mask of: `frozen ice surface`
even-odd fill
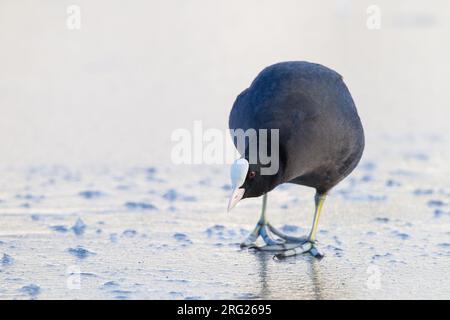
[[[9,255],[7,254],[3,254],[3,256],[1,260],[0,259],[0,263],[3,267],[4,266],[12,265],[14,263],[14,259]]]
[[[123,8],[102,5],[100,1],[84,1],[83,8],[92,16],[101,16],[109,35],[99,27],[68,38],[67,29],[61,26],[61,11],[56,1],[40,1],[38,14],[24,9],[21,1],[8,1],[8,19],[2,19],[0,73],[0,299],[171,299],[240,298],[347,299],[450,298],[450,172],[448,86],[450,72],[448,34],[448,17],[442,5],[426,6],[431,23],[423,26],[408,18],[403,2],[386,1],[383,11],[388,15],[381,32],[365,29],[363,14],[348,14],[347,9],[304,1],[267,2],[233,1],[223,5],[217,1],[190,1],[189,19],[180,20],[170,4],[141,1],[126,8],[130,23],[115,23]],[[226,214],[227,197],[231,194],[228,166],[174,165],[171,159],[171,134],[178,128],[192,129],[193,120],[202,120],[204,128],[225,129],[232,102],[265,65],[287,59],[306,59],[332,67],[343,75],[355,101],[366,132],[366,148],[360,166],[331,192],[325,203],[319,226],[318,241],[326,256],[320,262],[306,255],[275,262],[272,255],[239,249],[239,244],[255,226],[261,210],[261,199],[247,199]],[[314,190],[286,184],[269,193],[267,217],[274,226],[293,235],[307,235],[313,219]],[[132,35],[143,30],[153,32],[153,41],[143,41]],[[373,289],[369,285],[374,268],[379,271],[380,288]],[[25,25],[38,25],[49,31],[42,38]],[[426,45],[417,45],[417,39],[426,37]],[[17,46],[17,38],[28,47],[24,54],[23,45]],[[418,0],[410,5],[421,11]],[[238,12],[256,12],[250,17]],[[264,32],[254,26],[265,25]]]
[[[83,191],[79,193],[80,196],[87,199],[92,199],[100,197],[104,195],[101,191],[93,190],[86,190],[88,191]]]
[[[261,199],[245,199],[230,213],[225,213],[228,194],[228,166],[216,169],[159,166],[149,172],[147,168],[108,168],[98,171],[82,168],[67,169],[63,171],[71,179],[56,179],[52,185],[42,185],[42,180],[50,180],[58,170],[47,167],[33,168],[33,177],[23,178],[29,169],[19,168],[8,172],[9,183],[2,191],[3,201],[0,205],[0,280],[2,287],[0,298],[35,299],[57,298],[72,299],[88,298],[119,299],[162,298],[166,299],[245,298],[343,299],[352,298],[450,298],[450,279],[447,271],[450,267],[450,220],[447,191],[441,183],[440,168],[435,166],[425,175],[410,176],[393,173],[392,164],[402,163],[395,154],[390,157],[364,159],[358,169],[331,192],[325,204],[319,227],[318,241],[326,256],[320,262],[306,255],[275,262],[271,254],[241,250],[238,245],[254,227],[260,212]],[[313,216],[313,190],[297,185],[274,190],[269,196],[267,216],[273,225],[290,234],[303,236],[308,232]],[[38,201],[30,201],[30,207],[22,207],[15,191],[25,185],[30,195],[42,195]],[[96,181],[96,189],[105,190],[100,197],[83,197],[73,189],[85,190],[86,181]],[[373,265],[380,271],[380,289],[370,289],[367,285]],[[81,290],[68,290],[68,279],[79,274]],[[445,156],[438,147],[429,149],[427,162]],[[393,176],[401,183],[393,188],[385,185]],[[158,192],[149,192],[155,184],[148,176],[158,179]],[[402,171],[414,171],[416,166],[403,163]],[[118,175],[122,184],[131,188],[116,188]],[[76,179],[67,172],[77,172]],[[380,202],[379,195],[387,195]],[[368,171],[373,178],[367,180]]]
[[[77,235],[82,235],[84,233],[87,226],[86,225],[81,218],[78,218],[75,224],[71,228],[73,232]]]
[[[31,297],[33,297],[37,296],[40,292],[41,290],[39,286],[34,284],[28,284],[30,285],[23,286],[20,290],[20,292],[27,295]]]
[[[149,203],[141,202],[126,202],[125,205],[125,207],[129,209],[144,210],[155,210],[156,208],[153,204]]]
[[[80,259],[83,259],[95,254],[95,253],[92,252],[80,246],[78,246],[74,248],[69,248],[67,251],[72,255]]]

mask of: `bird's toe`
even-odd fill
[[[285,259],[285,258],[294,256],[306,253],[310,253],[313,257],[320,259],[324,257],[324,255],[322,252],[317,246],[315,242],[307,241],[302,244],[298,244],[294,247],[292,247],[275,255],[274,259],[275,258],[279,260]]]
[[[293,236],[287,235],[276,228],[270,224],[268,224],[268,227],[271,232],[283,240],[288,243],[298,243],[302,244],[308,241],[309,238],[306,236],[297,237]]]

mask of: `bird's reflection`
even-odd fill
[[[299,288],[285,288],[286,296],[282,297],[276,295],[277,298],[292,299],[323,299],[324,286],[324,282],[321,276],[321,272],[320,261],[313,257],[300,256],[291,258],[285,261],[277,261],[273,259],[273,253],[255,252],[254,256],[258,264],[258,272],[260,287],[259,293],[257,296],[262,299],[272,299],[275,297],[275,293],[270,291],[271,289],[278,288],[280,279],[278,276],[271,275],[270,267],[276,273],[277,264],[282,263],[287,263],[292,262],[292,259],[296,260],[294,264],[301,263],[306,264],[306,272],[305,276],[308,276],[310,280],[310,284],[302,283]],[[305,278],[298,275],[301,269],[297,272],[289,272],[283,276],[296,277],[293,279],[282,279],[282,282],[291,284],[293,286],[298,286],[300,280]]]
[[[274,254],[270,254],[261,252],[256,252],[255,255],[256,259],[259,263],[259,268],[258,273],[260,280],[259,282],[261,285],[260,291],[258,296],[262,299],[270,299],[271,296],[268,281],[268,265],[271,260],[272,260]]]
[[[307,260],[308,266],[308,273],[310,276],[312,284],[312,287],[314,295],[314,299],[318,300],[323,299],[322,293],[323,291],[323,287],[321,274],[320,265],[320,261],[315,258],[311,257],[307,257],[310,258]]]

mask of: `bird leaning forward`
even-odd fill
[[[364,147],[364,131],[351,95],[341,76],[336,72],[320,64],[298,61],[277,63],[264,69],[251,84],[236,98],[229,117],[229,127],[233,133],[233,141],[241,156],[231,167],[232,192],[228,205],[228,212],[242,199],[262,196],[262,209],[260,218],[255,228],[240,246],[251,247],[259,250],[276,252],[278,259],[308,252],[318,258],[323,256],[316,243],[316,237],[320,215],[328,191],[352,172],[361,158]],[[291,183],[315,188],[315,209],[312,227],[308,236],[296,237],[283,234],[269,223],[266,214],[268,193],[282,183]],[[266,245],[260,246],[256,245],[256,241],[260,236]],[[276,160],[276,166],[266,161],[269,155],[272,162]]]

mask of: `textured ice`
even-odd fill
[[[282,231],[286,233],[294,233],[299,231],[299,227],[294,225],[288,225],[286,224],[281,227],[281,231]]]
[[[420,189],[416,189],[413,191],[414,195],[420,196],[425,195],[429,195],[433,194],[433,189],[422,189],[418,188]]]
[[[402,185],[401,183],[395,180],[391,179],[390,179],[386,181],[386,186],[391,187],[398,187]]]
[[[39,294],[41,290],[39,286],[35,284],[28,284],[30,285],[23,286],[20,290],[21,293],[28,295],[32,297],[34,297],[38,295]]]
[[[387,253],[381,254],[376,254],[372,256],[372,260],[377,260],[386,259],[392,257],[392,254],[388,252]]]
[[[331,244],[326,246],[327,251],[332,252],[335,256],[340,257],[342,257],[344,254],[344,250]]]
[[[38,202],[45,198],[43,195],[24,194],[19,194],[15,196],[18,199],[30,201]]]
[[[405,155],[405,158],[409,160],[427,161],[429,160],[429,156],[424,153],[409,153]]]
[[[375,202],[386,201],[388,196],[384,195],[369,194],[359,193],[352,193],[344,192],[340,191],[339,193],[344,196],[345,199],[350,201],[371,202]]]
[[[411,170],[399,169],[398,169],[390,172],[391,175],[403,177],[413,177],[417,175],[417,173]]]
[[[437,219],[438,218],[445,216],[450,216],[450,211],[447,211],[439,209],[435,209],[434,211],[434,215]]]
[[[60,225],[53,225],[55,226],[50,226],[49,228],[54,231],[62,233],[68,232],[68,228],[66,226]]]
[[[359,166],[359,168],[363,171],[374,171],[376,168],[376,164],[372,162],[368,161],[362,161]]]
[[[144,202],[127,202],[126,204],[125,202],[125,207],[132,210],[155,210],[156,208],[153,204]]]
[[[83,259],[88,257],[89,256],[94,255],[96,254],[86,249],[81,246],[78,246],[74,248],[69,248],[67,251],[74,256],[80,259]]]
[[[174,189],[169,189],[163,196],[163,198],[171,202],[177,201],[177,200],[193,202],[193,201],[197,201],[196,197],[184,195],[180,194],[179,192]]]
[[[0,264],[4,266],[12,265],[14,263],[14,259],[9,255],[7,254],[3,254],[3,256],[1,260],[0,259]]]
[[[106,289],[115,288],[119,287],[119,284],[117,282],[113,281],[107,281],[109,282],[105,282],[102,286],[102,288],[108,288]]]
[[[124,231],[123,231],[122,235],[126,237],[133,237],[137,235],[137,231],[132,229],[128,229]]]
[[[79,193],[80,196],[86,199],[90,199],[97,198],[104,196],[103,192],[95,190],[87,190]]]
[[[223,235],[223,234],[225,230],[225,226],[221,225],[215,225],[206,229],[206,234],[210,237],[214,235],[219,235],[219,236]]]
[[[192,244],[192,242],[186,234],[182,233],[175,233],[173,237],[178,241],[183,243],[186,244]]]
[[[0,299],[62,299],[126,299],[249,298],[340,299],[365,298],[370,299],[450,297],[450,288],[441,284],[450,281],[446,271],[450,269],[449,205],[429,206],[428,201],[437,200],[447,203],[449,191],[437,182],[443,179],[437,171],[435,177],[432,170],[425,175],[391,177],[392,164],[401,164],[404,170],[417,171],[417,161],[408,161],[411,167],[398,158],[388,158],[384,156],[372,161],[368,155],[365,161],[373,162],[373,166],[359,168],[331,192],[325,203],[319,226],[318,244],[326,256],[319,262],[306,255],[275,262],[272,254],[239,249],[239,244],[256,225],[261,207],[261,199],[246,199],[229,214],[225,209],[229,190],[222,188],[228,181],[228,167],[219,173],[204,169],[155,167],[157,175],[166,178],[165,182],[149,179],[147,168],[114,168],[95,172],[85,169],[66,169],[54,176],[54,185],[43,187],[42,183],[49,180],[49,170],[42,168],[26,179],[19,178],[24,171],[8,172],[8,182],[1,195],[5,202],[0,204],[0,226],[8,226],[0,230],[0,259],[6,254],[14,258],[12,266],[0,263]],[[267,215],[268,220],[283,232],[305,236],[309,230],[314,210],[314,190],[293,185],[270,192]],[[368,268],[372,264],[381,271],[381,290],[367,290]],[[81,276],[81,290],[68,290],[66,285],[68,276]],[[79,195],[80,190],[103,190],[108,196],[88,198]],[[15,198],[16,194],[44,195],[41,202]],[[402,185],[388,187],[385,183],[391,178]],[[43,289],[20,289],[32,283]],[[372,200],[380,195],[390,195],[382,201]],[[31,208],[20,208],[21,204],[29,201]],[[187,196],[196,198],[197,202],[185,201]],[[117,189],[119,183],[130,188]],[[69,181],[62,178],[71,172]]]
[[[229,184],[224,184],[223,186],[222,184],[222,189],[225,191],[231,191],[231,185]]]
[[[406,233],[395,230],[395,231],[392,232],[392,236],[393,235],[398,238],[402,240],[408,240],[410,237],[410,235]]]
[[[434,200],[429,200],[427,203],[428,206],[431,207],[441,207],[446,205],[446,203],[441,200],[433,199]]]
[[[111,234],[110,234],[109,238],[111,242],[116,243],[118,240],[118,235],[115,233]]]
[[[169,201],[176,201],[179,196],[176,190],[174,189],[169,189],[163,196],[163,198]]]
[[[389,222],[389,218],[385,217],[376,217],[374,220],[379,223],[384,223],[384,224]]]
[[[84,233],[87,226],[83,221],[81,218],[78,218],[74,225],[71,228],[72,231],[77,235],[82,235]]]

